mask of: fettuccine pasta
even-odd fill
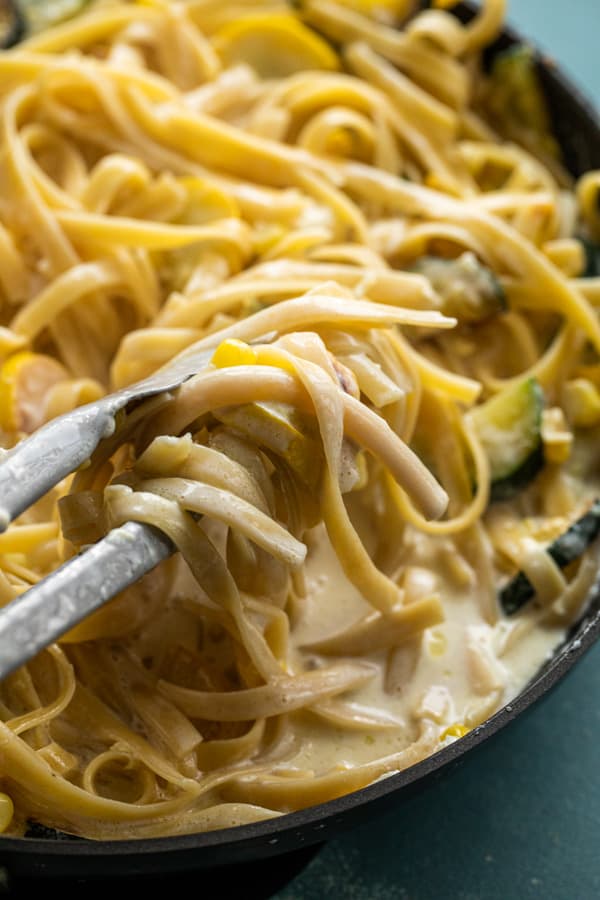
[[[93,839],[145,837],[212,830],[274,817],[343,795],[416,763],[476,727],[523,689],[582,613],[597,575],[600,476],[595,452],[600,424],[600,280],[587,270],[599,232],[597,172],[574,181],[563,165],[529,51],[515,47],[486,70],[481,55],[503,28],[505,0],[486,0],[466,25],[441,0],[425,10],[409,0],[232,0],[121,2],[90,3],[88,9],[0,54],[0,439],[5,451],[55,417],[146,377],[180,354],[206,350],[206,364],[177,390],[127,407],[89,461],[0,534],[0,599],[3,606],[116,526],[132,520],[156,526],[172,539],[176,554],[0,683],[0,827],[18,836],[37,824]]]

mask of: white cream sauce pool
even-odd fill
[[[295,727],[301,729],[304,739],[292,765],[318,773],[336,767],[355,766],[402,750],[415,740],[425,719],[438,726],[440,743],[458,736],[470,725],[478,724],[515,697],[541,667],[565,636],[563,628],[538,625],[525,630],[500,657],[497,651],[513,624],[503,622],[491,627],[483,618],[476,584],[449,587],[447,575],[443,583],[443,600],[446,620],[441,624],[425,630],[421,639],[409,641],[395,649],[378,651],[359,659],[374,663],[377,675],[348,698],[362,710],[375,716],[384,714],[397,720],[397,726],[355,730],[337,729],[313,716],[301,717]],[[312,654],[302,650],[304,646],[333,635],[372,610],[345,576],[324,531],[320,528],[311,536],[307,561],[306,596],[299,600],[292,627],[292,643],[304,667]],[[423,590],[442,576],[440,562],[433,559],[426,566],[420,563],[412,573],[423,578]],[[314,657],[319,665],[332,664],[332,656]]]

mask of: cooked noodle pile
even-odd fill
[[[417,762],[480,723],[522,687],[582,610],[597,569],[593,548],[564,568],[547,549],[587,509],[599,484],[592,451],[600,417],[600,278],[585,278],[585,245],[600,234],[595,172],[574,183],[561,164],[527,53],[511,60],[524,68],[524,117],[508,77],[484,71],[480,53],[500,33],[504,0],[487,0],[469,24],[461,24],[446,1],[420,13],[413,2],[231,0],[143,3],[95,3],[87,12],[0,55],[0,419],[2,446],[9,449],[49,419],[142,378],[190,347],[207,349],[208,364],[177,391],[130,407],[84,468],[62,483],[0,536],[0,597],[4,605],[116,525],[132,520],[155,524],[172,538],[178,553],[0,684],[0,811],[6,831],[22,835],[33,821],[91,838],[143,837],[214,829],[264,819],[342,795]],[[536,594],[509,617],[499,602],[499,588],[521,570]],[[508,416],[536,407],[519,440],[488,402],[508,396]]]

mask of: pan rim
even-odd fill
[[[11,837],[0,835],[0,850],[28,854],[67,855],[71,857],[120,857],[216,848],[224,846],[237,847],[267,838],[272,838],[273,853],[282,834],[313,828],[315,842],[323,840],[324,823],[350,810],[356,810],[388,795],[393,795],[429,776],[439,773],[465,758],[469,753],[545,697],[587,653],[600,637],[600,608],[589,618],[584,618],[573,634],[550,660],[545,669],[528,684],[525,689],[483,723],[464,736],[404,770],[386,776],[361,789],[332,800],[273,818],[219,830],[161,837],[103,840]],[[600,582],[591,591],[590,603],[600,598]]]

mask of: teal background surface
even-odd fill
[[[274,900],[493,900],[597,900],[600,896],[600,646],[595,646],[555,690],[525,716],[495,736],[460,767],[416,797],[398,803],[397,809],[325,845],[297,877],[275,895]],[[554,57],[593,101],[600,97],[600,0],[513,0],[508,13],[512,23]]]

